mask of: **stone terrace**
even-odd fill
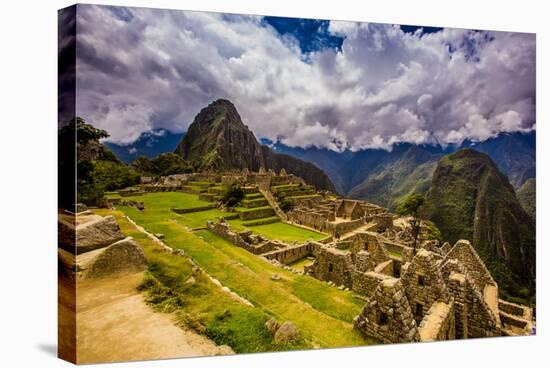
[[[240,183],[246,197],[234,211],[247,224],[261,224],[280,221],[331,235],[319,242],[307,241],[301,244],[290,244],[266,239],[248,230],[236,232],[222,219],[218,222],[207,221],[207,229],[232,243],[285,268],[292,267],[293,263],[308,259],[313,261],[303,267],[303,273],[342,289],[352,290],[366,302],[363,311],[355,318],[354,327],[366,335],[387,343],[457,339],[509,335],[526,335],[531,333],[533,312],[530,307],[498,300],[498,286],[475,250],[467,240],[461,240],[452,246],[425,239],[426,227],[422,226],[417,252],[412,247],[413,242],[408,219],[397,217],[384,208],[362,201],[339,198],[332,193],[317,191],[301,179],[282,170],[279,174],[261,169],[257,174],[247,170],[223,173],[203,173],[178,175],[162,178],[156,182],[144,177],[142,185],[119,192],[120,196],[134,196],[144,192],[167,191],[180,191],[197,194],[200,199],[214,203],[220,199],[225,186],[232,183]],[[280,208],[284,205],[292,207],[286,213]]]

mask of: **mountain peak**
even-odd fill
[[[187,133],[176,148],[175,152],[187,160],[192,162],[195,168],[199,170],[207,170],[211,169],[220,171],[246,168],[253,171],[257,171],[262,167],[279,171],[283,168],[288,172],[301,177],[307,182],[315,186],[319,189],[326,189],[335,191],[333,184],[323,171],[314,165],[289,156],[274,153],[270,148],[260,145],[253,133],[242,121],[235,106],[227,99],[218,99],[201,110],[190,126]]]
[[[234,109],[236,109],[235,108],[234,104],[230,101],[226,99],[222,98],[220,98],[207,105],[210,106],[221,106],[230,107]]]
[[[534,282],[535,268],[535,234],[533,221],[521,206],[512,187],[507,178],[488,155],[471,149],[463,149],[440,159],[433,175],[427,198],[429,203],[426,214],[439,228],[444,238],[451,242],[461,239],[471,240],[473,245],[492,270],[496,272],[497,281],[506,294],[516,295],[519,288],[529,286]],[[499,271],[499,264],[511,270],[510,279],[506,279]]]
[[[463,148],[447,156],[448,158],[453,160],[466,159],[478,160],[478,161],[486,163],[496,167],[492,159],[486,154],[478,151],[471,148]]]

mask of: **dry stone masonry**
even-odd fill
[[[301,179],[282,170],[278,173],[261,168],[257,173],[246,170],[221,173],[200,173],[168,176],[159,179],[143,178],[140,186],[120,191],[121,196],[138,195],[146,192],[163,191],[179,191],[197,194],[203,201],[212,202],[212,206],[187,210],[172,209],[175,213],[213,208],[228,184],[239,183],[245,195],[239,207],[235,208],[234,216],[242,219],[247,227],[279,221],[325,233],[327,237],[318,242],[308,241],[301,244],[289,244],[264,238],[250,230],[235,232],[225,220],[207,221],[206,228],[213,233],[248,251],[282,267],[306,274],[342,289],[351,290],[366,302],[362,312],[354,319],[354,327],[366,335],[386,343],[459,339],[493,336],[530,334],[532,329],[533,311],[528,307],[498,299],[498,286],[478,254],[468,241],[460,240],[453,245],[427,239],[427,225],[422,224],[418,244],[415,251],[409,218],[396,216],[384,208],[362,201],[345,199],[326,191],[317,191]],[[96,245],[88,245],[86,231],[93,232],[95,224],[104,224],[99,247],[121,240],[108,218],[95,218],[81,234],[83,248],[93,250]],[[302,271],[293,270],[292,264],[307,259]],[[274,333],[281,328],[276,322],[266,327]],[[274,274],[273,281],[281,279]]]

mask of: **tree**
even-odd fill
[[[221,202],[225,204],[228,207],[233,207],[237,205],[244,197],[244,193],[239,184],[238,183],[234,183],[229,186],[226,189],[222,197]]]
[[[181,174],[186,173],[192,171],[190,165],[180,156],[174,153],[162,153],[152,160],[154,166],[156,170],[155,174],[162,176],[166,176],[176,174]]]
[[[421,220],[419,216],[419,210],[425,202],[425,198],[420,194],[411,194],[404,199],[399,206],[397,210],[397,213],[402,216],[412,216],[412,219],[410,223],[412,228],[413,242],[413,251],[416,255],[417,241],[420,229]]]
[[[60,180],[60,206],[73,209],[75,200],[93,206],[101,206],[104,202],[104,191],[109,190],[114,190],[137,184],[140,176],[130,167],[120,162],[116,156],[99,141],[110,136],[105,130],[95,128],[80,117],[77,117],[59,131],[59,160]],[[74,189],[75,147],[77,152],[76,163],[77,197],[74,196]]]
[[[131,165],[137,171],[144,175],[157,176],[164,176],[187,173],[192,171],[191,165],[180,156],[173,153],[162,153],[153,159],[149,159],[144,156],[141,156],[134,160]]]

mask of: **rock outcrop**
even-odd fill
[[[288,155],[274,153],[270,148],[259,143],[253,133],[242,121],[234,105],[229,100],[219,99],[200,111],[189,128],[186,134],[176,148],[175,152],[201,170],[219,170],[248,169],[252,171],[260,171],[261,167],[267,170],[272,169],[277,173],[283,169],[288,173],[294,174],[300,177],[317,188],[335,191],[334,185],[325,173],[312,163],[306,162]]]
[[[85,223],[78,224],[78,220],[77,220],[76,243],[76,250],[77,254],[88,252],[97,249],[105,247],[118,241],[124,239],[124,237],[113,215],[104,217],[95,215],[91,215],[86,217]]]
[[[130,237],[129,237],[112,244],[107,247],[86,253],[81,257],[77,257],[77,261],[83,278],[97,278],[116,275],[118,274],[140,272],[145,270],[147,266],[147,260],[143,251],[137,243]],[[86,259],[81,259],[85,256]]]
[[[113,216],[102,217],[94,214],[90,211],[85,211],[76,215],[69,213],[60,213],[58,220],[58,236],[59,240],[58,257],[61,272],[73,278],[98,278],[127,273],[143,272],[147,267],[147,261],[143,249],[130,237],[125,237]]]
[[[291,321],[286,321],[281,325],[275,333],[274,337],[274,341],[279,342],[289,342],[297,340],[299,337],[299,332],[296,326]]]

